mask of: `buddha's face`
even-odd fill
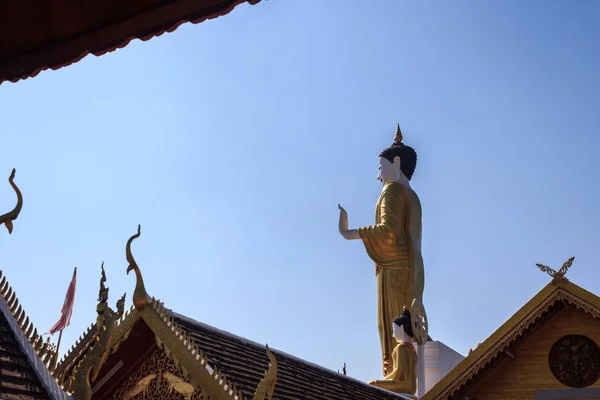
[[[412,342],[412,338],[405,332],[404,327],[396,325],[397,324],[393,323],[393,336],[399,344],[400,343],[410,343]]]
[[[400,343],[405,341],[405,338],[404,331],[403,327],[399,326],[394,323],[393,324],[393,336],[396,340],[396,341]]]
[[[385,157],[379,157],[379,173],[377,179],[381,181],[384,185],[385,183],[397,180],[398,178],[400,167],[400,157],[395,157],[393,163],[389,162]]]

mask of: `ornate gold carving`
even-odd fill
[[[145,360],[138,370],[128,377],[124,384],[114,394],[113,398],[116,400],[134,400],[149,399],[172,400],[209,400],[202,394],[202,390],[198,390],[185,379],[185,375],[182,370],[163,350],[157,349],[152,355]]]
[[[13,169],[8,179],[10,184],[15,192],[17,196],[17,203],[14,209],[9,212],[4,214],[0,216],[0,225],[3,224],[7,227],[9,234],[11,234],[13,229],[13,221],[17,219],[20,212],[23,204],[23,200],[22,193],[14,182],[15,172],[16,174],[16,169]]]
[[[114,337],[115,329],[119,320],[123,314],[123,307],[125,295],[117,302],[117,312],[115,312],[107,305],[108,297],[108,290],[105,286],[106,277],[102,263],[102,277],[100,282],[100,286],[97,309],[98,315],[96,325],[97,330],[91,347],[75,368],[68,385],[69,389],[77,400],[89,400],[91,397],[91,382],[95,381],[114,344]]]
[[[513,329],[510,334],[500,341],[487,352],[477,361],[470,366],[460,378],[444,389],[436,399],[439,400],[448,400],[480,372],[483,368],[496,359],[499,354],[503,352],[505,348],[511,345],[537,322],[555,303],[563,300],[596,318],[600,318],[600,312],[594,307],[560,288],[558,288],[531,314]],[[474,356],[471,353],[469,357]]]
[[[147,293],[145,287],[142,275],[140,270],[132,254],[131,249],[131,245],[133,241],[141,235],[141,227],[142,226],[138,225],[138,230],[136,234],[130,237],[126,245],[126,258],[129,264],[126,271],[128,275],[131,270],[134,270],[136,277],[136,286],[133,295],[133,302],[135,307],[139,310],[143,310],[150,302],[150,298]]]
[[[121,400],[129,400],[138,395],[141,394],[144,399],[147,392],[148,387],[153,380],[156,379],[157,375],[156,373],[153,373],[141,379],[136,383],[122,395]]]
[[[182,379],[168,372],[163,374],[163,378],[167,380],[169,384],[170,394],[174,391],[178,393],[183,396],[186,400],[190,400],[195,392],[194,386]],[[185,374],[184,370],[182,373]],[[180,367],[182,370],[184,368]]]
[[[551,282],[552,284],[557,285],[561,283],[565,283],[569,281],[565,276],[568,270],[571,266],[573,262],[575,257],[572,257],[564,263],[561,268],[557,271],[547,266],[540,264],[535,264],[542,272],[546,272],[553,278]]]
[[[568,335],[559,339],[552,347],[549,353],[549,366],[556,379],[566,386],[577,388],[589,386],[596,382],[600,376],[600,347],[591,339],[582,335]]]
[[[268,370],[265,372],[264,376],[259,383],[253,397],[254,400],[264,400],[265,398],[272,399],[277,378],[278,365],[275,357],[272,353],[266,344],[266,349],[267,355],[270,361]],[[344,372],[345,370],[345,363],[344,365]]]

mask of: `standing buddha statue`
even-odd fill
[[[384,184],[376,208],[374,225],[357,229],[348,229],[348,215],[345,209],[338,205],[340,211],[339,228],[341,235],[348,240],[361,239],[370,258],[374,261],[377,286],[377,305],[378,325],[383,363],[383,375],[387,376],[393,369],[392,353],[396,345],[392,330],[392,320],[402,313],[405,307],[410,310],[412,327],[417,344],[423,344],[427,339],[427,322],[422,300],[424,285],[424,268],[421,250],[421,230],[422,213],[420,199],[409,184],[416,167],[417,155],[414,149],[404,144],[399,124],[394,135],[394,143],[379,154],[379,174],[376,178]]]

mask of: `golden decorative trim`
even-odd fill
[[[455,394],[487,365],[493,361],[501,353],[508,347],[513,344],[530,328],[555,304],[561,301],[565,301],[595,318],[600,318],[600,310],[596,307],[566,291],[562,288],[558,288],[544,301],[506,336],[482,355],[480,359],[473,363],[456,380],[443,390],[434,398],[437,400],[448,400]],[[473,357],[473,353],[470,352],[467,358]]]
[[[17,203],[14,209],[9,212],[4,214],[0,216],[0,225],[3,224],[7,227],[9,234],[11,234],[13,229],[13,221],[17,219],[20,213],[23,204],[23,200],[22,193],[14,182],[14,178],[16,173],[16,169],[13,169],[10,176],[8,180],[10,184],[13,188],[17,196]]]
[[[270,361],[268,370],[265,373],[263,379],[260,381],[254,394],[253,400],[265,400],[266,396],[268,400],[272,400],[272,399],[277,378],[278,366],[277,361],[275,357],[270,350],[268,345],[266,345],[266,349],[267,355]],[[344,376],[345,374],[345,368],[346,368],[344,363]]]

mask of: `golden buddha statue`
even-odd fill
[[[397,345],[392,332],[392,319],[401,314],[404,307],[411,311],[412,325],[417,343],[422,345],[427,339],[427,322],[422,300],[424,285],[424,269],[421,251],[421,204],[419,198],[410,185],[410,180],[415,170],[417,158],[415,150],[402,143],[402,134],[398,124],[393,144],[379,154],[379,174],[377,179],[383,182],[383,188],[376,207],[375,225],[357,229],[348,229],[348,215],[344,208],[340,206],[339,229],[343,237],[349,240],[361,239],[370,258],[374,261],[377,286],[378,323],[383,363],[383,375],[387,376],[392,369],[392,352]]]
[[[414,395],[417,388],[417,380],[416,375],[418,358],[412,340],[414,336],[411,324],[411,319],[410,312],[405,308],[400,316],[393,320],[393,335],[397,343],[392,353],[393,367],[392,371],[382,380],[374,380],[369,382],[369,384],[398,393]]]

